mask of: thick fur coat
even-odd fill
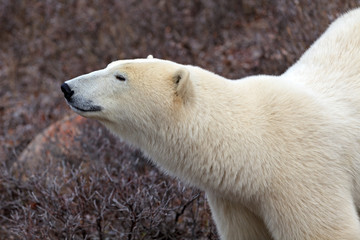
[[[71,108],[80,115],[98,120],[124,140],[140,148],[164,171],[184,181],[205,191],[221,238],[229,240],[248,239],[302,240],[309,239],[360,239],[360,225],[358,215],[360,204],[360,8],[346,14],[334,22],[328,29],[293,66],[280,76],[259,75],[237,80],[229,80],[201,68],[153,58],[115,61],[104,69],[72,79],[62,85],[62,90]]]

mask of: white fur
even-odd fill
[[[113,62],[105,69],[73,79],[67,82],[74,93],[73,100],[70,104],[80,115],[98,119],[106,126],[125,140],[141,148],[157,165],[170,174],[200,188],[206,192],[221,239],[285,239],[289,240],[322,239],[360,239],[360,226],[357,211],[360,205],[360,9],[352,11],[336,20],[300,60],[281,76],[255,76],[236,81],[231,81],[200,68],[152,58],[135,60],[125,60]],[[86,107],[91,104],[101,106],[103,110],[96,112],[83,112],[73,107]],[[126,81],[116,80],[116,74],[126,75]]]

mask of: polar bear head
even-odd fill
[[[171,121],[171,117],[175,116],[178,112],[191,102],[194,92],[189,70],[186,66],[169,61],[157,59],[150,56],[146,59],[124,60],[115,61],[111,63],[104,69],[92,72],[67,81],[61,85],[61,89],[67,102],[73,111],[85,117],[97,119],[116,132],[122,137],[129,130],[138,130],[145,125],[149,126],[153,125],[157,125],[159,121]]]

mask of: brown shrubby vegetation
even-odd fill
[[[131,148],[110,134],[95,121],[86,121],[81,124],[81,132],[73,137],[73,142],[59,153],[55,150],[63,143],[62,130],[43,141],[45,154],[35,155],[26,161],[18,161],[23,151],[37,134],[70,112],[63,99],[58,87],[62,82],[78,75],[104,67],[113,60],[118,59],[142,57],[152,54],[156,57],[200,66],[229,78],[235,79],[254,74],[279,74],[298,59],[301,54],[326,28],[331,21],[345,11],[360,5],[360,1],[348,0],[302,0],[294,1],[278,0],[272,1],[228,0],[224,1],[208,0],[177,1],[169,0],[127,0],[122,1],[108,0],[100,1],[92,0],[44,1],[0,0],[0,200],[0,239],[217,239],[215,228],[203,193],[187,187],[157,170],[138,151]]]

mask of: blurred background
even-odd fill
[[[197,65],[229,78],[236,79],[255,74],[280,74],[296,61],[337,16],[360,5],[359,0],[298,0],[294,1],[208,0],[76,0],[59,1],[51,0],[0,0],[0,225],[0,239],[214,239],[218,238],[204,194],[160,173],[139,151],[128,146],[115,138],[97,123],[73,115],[63,99],[59,85],[66,80],[104,67],[113,60],[145,57],[150,54],[157,58],[162,58],[185,64]]]

